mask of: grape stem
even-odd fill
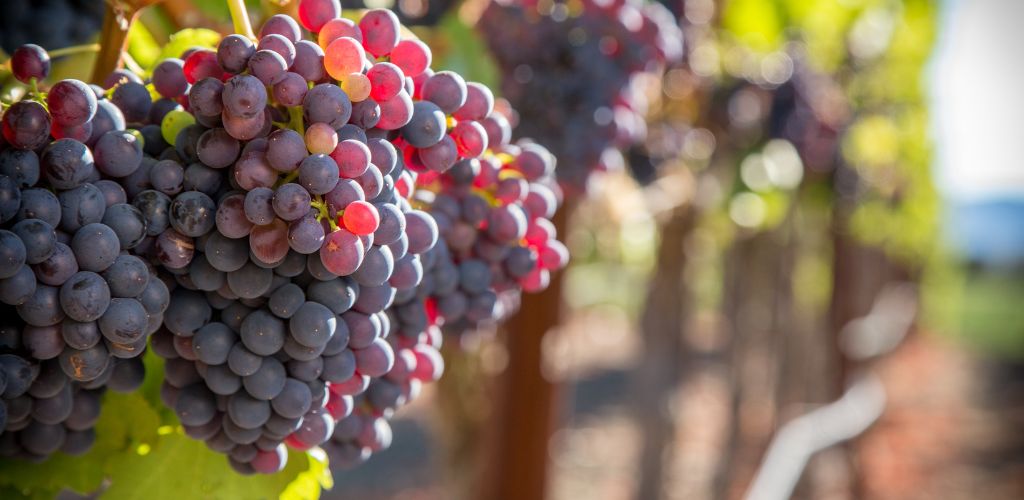
[[[289,116],[290,120],[289,127],[303,136],[305,135],[305,131],[303,111],[301,106],[288,107]]]
[[[30,93],[40,99],[40,91],[39,93],[37,78],[32,76],[29,83],[30,89]]]
[[[319,211],[315,218],[319,221],[326,219],[330,225],[333,232],[339,229],[339,227],[335,221],[331,217],[330,219],[327,203],[323,201],[320,195],[317,195],[311,202],[311,207]],[[339,220],[343,211],[338,214]]]
[[[99,52],[101,48],[100,44],[94,43],[92,44],[88,44],[66,47],[59,49],[48,51],[48,55],[52,58],[56,58],[76,54],[90,52]]]
[[[248,15],[244,0],[227,0],[228,5],[233,24],[234,31],[255,41],[256,39]]]

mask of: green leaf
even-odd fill
[[[154,410],[159,416],[160,422],[164,425],[170,425],[175,426],[179,425],[178,420],[172,409],[167,407],[162,401],[160,395],[163,376],[148,376],[148,374],[163,374],[164,370],[165,361],[154,353],[152,349],[148,349],[143,356],[143,360],[147,376],[143,384],[140,388],[138,392]]]
[[[128,34],[128,52],[135,61],[144,68],[152,68],[161,58],[161,50],[159,44],[143,23],[137,22],[132,24]]]
[[[99,488],[105,476],[105,465],[112,457],[120,455],[131,455],[138,446],[156,440],[159,417],[149,404],[137,394],[120,394],[108,392],[104,397],[101,416],[96,427],[97,440],[92,449],[83,456],[75,457],[59,453],[42,463],[38,464],[15,460],[0,460],[0,486],[16,489],[26,496],[52,497],[55,492],[68,488],[81,493],[91,493]]]
[[[319,498],[321,489],[333,489],[333,477],[328,466],[326,454],[320,448],[315,448],[307,453],[309,469],[299,474],[288,486],[280,496],[281,500],[295,500],[313,498]]]
[[[130,394],[107,393],[104,398],[102,413],[96,427],[97,441],[88,453],[79,457],[57,454],[41,464],[12,460],[0,460],[0,498],[53,498],[58,492],[68,489],[85,494],[102,491],[102,498],[162,500],[205,498],[257,499],[283,496],[290,499],[317,499],[322,489],[333,485],[325,454],[318,449],[308,453],[290,451],[288,464],[282,472],[266,476],[242,476],[231,469],[225,456],[211,451],[202,443],[186,436],[171,413],[159,402],[150,403],[149,398],[158,398],[162,370],[160,359],[146,355],[147,379],[141,390]]]
[[[104,492],[103,499],[128,499],[167,500],[216,498],[247,499],[276,498],[286,491],[292,492],[290,498],[318,498],[326,464],[305,453],[291,452],[287,466],[281,472],[271,475],[242,476],[231,469],[225,456],[209,450],[204,443],[189,438],[179,429],[164,435],[144,454],[120,454],[109,463],[110,487]]]

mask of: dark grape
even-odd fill
[[[40,159],[44,174],[47,180],[55,189],[73,189],[87,180],[94,172],[95,166],[92,153],[85,144],[73,139],[60,139],[50,144],[43,152]],[[8,110],[8,115],[12,112]]]
[[[209,167],[216,168],[223,168],[232,165],[238,157],[241,147],[238,141],[232,137],[222,128],[216,128],[206,131],[200,136],[196,149],[199,160]]]
[[[173,58],[162,60],[153,70],[151,78],[155,89],[165,98],[174,98],[184,95],[190,84],[186,81],[183,69],[184,63],[181,59]]]
[[[286,333],[284,323],[268,312],[257,310],[252,313],[243,320],[240,331],[241,340],[245,347],[253,353],[262,356],[269,356],[275,353],[283,347]],[[252,375],[241,373],[235,371],[241,375]]]
[[[307,92],[303,100],[303,112],[306,119],[311,123],[326,123],[333,128],[339,128],[347,122],[352,113],[352,105],[347,95],[338,86],[329,84],[320,84],[315,86]]]
[[[455,112],[465,104],[468,92],[466,84],[459,74],[449,71],[440,71],[428,78],[423,85],[422,92],[423,98],[434,103],[447,114],[451,114]]]
[[[253,76],[247,75],[237,75],[227,81],[222,92],[223,103],[226,111],[230,112],[233,116],[241,118],[252,118],[263,112],[266,102],[266,90],[260,80]]]
[[[108,226],[98,223],[91,223],[78,230],[72,239],[70,246],[76,256],[80,268],[87,271],[100,272],[108,268],[116,259],[120,251],[120,243],[114,231]]]
[[[28,84],[34,78],[39,81],[43,80],[49,75],[51,67],[51,63],[49,55],[42,47],[32,44],[26,44],[19,47],[14,52],[11,57],[11,68],[14,75],[20,82]]]
[[[8,149],[0,152],[0,175],[5,175],[13,179],[19,188],[27,188],[35,185],[39,180],[41,171],[39,157],[34,151],[18,149]]]
[[[257,78],[264,85],[270,85],[287,71],[289,64],[281,54],[272,50],[257,50],[255,54],[249,59],[248,66],[250,73]]]
[[[141,143],[134,134],[122,131],[111,131],[101,135],[94,147],[96,167],[105,174],[114,177],[124,177],[129,175],[137,169],[142,159],[143,152]]]
[[[289,16],[280,14],[269,17],[259,31],[259,37],[262,38],[271,34],[278,34],[293,42],[297,42],[301,37],[301,31],[297,22]]]
[[[2,119],[2,127],[3,135],[7,142],[16,148],[30,150],[36,150],[47,142],[51,126],[51,119],[45,108],[39,103],[34,101],[20,101],[10,106],[4,113]]]
[[[216,206],[212,199],[204,193],[197,191],[187,191],[175,197],[169,208],[169,218],[170,224],[177,232],[190,237],[197,237],[205,234],[211,230],[215,224]]]
[[[146,121],[153,103],[149,92],[143,84],[134,82],[126,82],[116,86],[110,100],[121,112],[125,120],[130,123],[141,123]]]
[[[337,185],[339,178],[339,167],[331,157],[323,154],[317,154],[306,157],[301,163],[299,167],[299,183],[310,193],[316,195],[321,195],[330,192]]]
[[[255,52],[255,47],[252,41],[242,35],[236,34],[232,34],[223,38],[218,46],[217,55],[217,61],[220,67],[226,72],[233,74],[237,74],[243,72],[247,67],[248,61]]]

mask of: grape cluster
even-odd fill
[[[143,374],[136,356],[148,347],[166,361],[160,398],[175,411],[186,433],[222,453],[239,473],[274,473],[285,466],[287,447],[303,450],[322,445],[337,465],[358,463],[390,443],[389,417],[443,373],[440,326],[466,328],[501,317],[497,297],[541,289],[568,258],[549,221],[561,197],[553,178],[554,157],[530,141],[512,145],[508,111],[498,111],[492,91],[453,72],[430,70],[431,50],[419,40],[403,37],[399,20],[388,10],[368,10],[357,23],[341,17],[338,0],[301,0],[298,21],[282,14],[267,19],[255,41],[237,33],[223,38],[215,49],[194,48],[157,64],[148,79],[118,69],[99,87],[68,80],[50,86],[43,106],[36,95],[7,107],[2,119],[5,144],[0,152],[0,213],[3,217],[0,300],[17,307],[18,316],[5,331],[12,358],[0,361],[9,379],[30,386],[58,367],[74,384],[69,395],[90,394],[104,386],[128,390]],[[14,74],[34,87],[47,77],[49,62],[44,50],[26,45],[11,58]],[[27,424],[17,382],[11,391],[13,431]],[[0,436],[38,454],[23,430]],[[47,328],[49,337],[22,332]]]
[[[624,161],[620,152],[643,140],[647,132],[643,117],[647,103],[637,83],[640,75],[652,73],[660,76],[666,65],[681,59],[683,40],[681,30],[670,12],[661,4],[630,0],[588,0],[577,6],[569,2],[542,3],[531,0],[506,0],[489,4],[477,25],[503,71],[502,91],[518,112],[521,120],[516,132],[523,136],[536,138],[560,159],[557,177],[564,187],[572,192],[584,191],[590,172],[622,168]]]
[[[46,94],[37,93],[6,108],[2,121],[4,144],[0,150],[0,301],[3,305],[0,347],[0,381],[5,381],[0,406],[1,454],[40,460],[59,449],[71,453],[83,453],[95,438],[92,428],[99,414],[99,394],[107,387],[129,392],[140,385],[145,373],[140,357],[149,336],[161,326],[160,316],[168,303],[169,291],[148,262],[132,254],[144,240],[148,225],[143,213],[130,202],[119,181],[139,168],[143,154],[140,140],[126,130],[122,112],[103,98],[103,92],[76,80],[63,80],[52,85]],[[45,79],[49,72],[49,58],[42,48],[27,44],[14,52],[11,71],[26,84]]]
[[[493,147],[483,158],[461,161],[454,168],[430,181],[430,190],[421,190],[417,196],[430,207],[431,216],[437,221],[442,241],[426,255],[425,275],[415,293],[397,299],[398,311],[428,311],[432,319],[408,312],[399,316],[402,325],[421,330],[426,320],[428,324],[443,324],[446,331],[453,332],[475,329],[482,323],[502,319],[515,309],[518,291],[537,292],[547,287],[551,273],[564,267],[568,260],[568,250],[556,237],[556,230],[550,219],[561,203],[561,192],[553,176],[555,162],[553,156],[540,145],[528,141],[508,145],[509,128],[505,125],[495,129],[499,134],[492,138]]]
[[[442,361],[436,352],[442,341],[442,330],[456,335],[508,316],[517,306],[520,291],[537,292],[547,287],[551,273],[567,265],[568,249],[558,239],[551,218],[561,202],[561,192],[553,176],[555,159],[543,146],[527,141],[509,145],[511,130],[507,116],[496,109],[481,121],[490,147],[479,157],[462,159],[444,173],[420,169],[414,201],[428,208],[439,229],[440,241],[422,255],[417,271],[419,278],[416,287],[399,288],[387,313],[394,333],[395,366],[382,378],[373,380],[358,400],[353,414],[337,423],[331,442],[324,446],[335,465],[350,466],[366,460],[372,453],[389,447],[392,437],[388,419],[397,409],[417,395],[421,381],[435,380],[441,375]]]
[[[413,103],[413,78],[428,69],[430,52],[420,41],[399,39],[400,26],[390,11],[369,11],[358,24],[340,17],[337,2],[307,0],[298,4],[301,26],[288,16],[273,16],[263,25],[257,43],[239,35],[225,37],[215,51],[199,50],[159,64],[151,83],[169,99],[184,91],[194,124],[187,124],[175,133],[174,148],[215,173],[211,195],[189,190],[160,202],[171,215],[184,195],[183,210],[193,214],[190,231],[169,229],[155,242],[155,256],[177,282],[161,332],[154,337],[153,349],[168,362],[162,397],[174,408],[188,433],[226,455],[239,472],[273,473],[285,465],[285,445],[304,450],[327,442],[339,421],[352,414],[355,396],[392,370],[397,354],[389,341],[390,317],[385,313],[399,290],[416,287],[420,274],[419,255],[433,247],[438,238],[435,220],[409,204],[416,177],[393,144],[401,138],[418,145],[411,150],[440,171],[450,167],[459,153],[438,106],[426,101]],[[431,381],[440,375],[441,362],[435,347],[429,347],[437,369],[428,372]],[[176,191],[183,175],[174,170],[174,181],[163,184]],[[181,125],[169,123],[170,113],[161,121],[165,131]],[[317,42],[302,39],[304,27]]]

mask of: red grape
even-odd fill
[[[326,50],[330,43],[339,38],[344,37],[352,38],[360,42],[362,41],[362,34],[355,22],[344,18],[338,18],[331,20],[324,25],[318,33],[317,42],[320,47]]]
[[[349,139],[339,142],[337,146],[330,154],[331,158],[337,163],[341,177],[344,178],[355,178],[363,174],[369,166],[371,156],[369,148],[364,144],[358,141]]]
[[[281,261],[287,254],[289,249],[288,238],[288,225],[280,219],[275,218],[270,224],[264,225],[254,226],[251,231],[249,237],[250,248],[253,253],[260,261],[268,263],[273,263]]]
[[[346,229],[357,235],[365,235],[370,234],[377,230],[380,222],[380,217],[376,208],[370,203],[363,201],[354,201],[347,206],[344,210],[342,220]]]
[[[299,22],[308,30],[314,33],[318,33],[326,23],[333,19],[338,18],[341,14],[342,9],[339,0],[300,0],[298,8]]]
[[[47,105],[54,122],[67,126],[75,126],[84,124],[95,116],[97,108],[97,102],[95,94],[85,83],[78,80],[68,79],[59,82],[52,87],[47,95]]]
[[[363,45],[373,56],[378,57],[388,55],[395,48],[399,41],[400,23],[395,13],[386,9],[373,9],[366,12],[359,22],[359,27],[363,36]]]
[[[217,61],[217,54],[211,50],[202,49],[192,52],[184,61],[183,70],[186,80],[189,84],[193,84],[202,79],[208,77],[214,77],[219,79],[223,79],[224,73]]]
[[[346,37],[342,37],[335,40],[330,43],[325,50],[325,55],[324,62],[327,73],[335,80],[342,80],[354,73],[361,72],[363,67],[365,57],[365,53],[362,46],[354,39]]]
[[[320,259],[325,268],[333,274],[341,276],[352,274],[360,265],[365,255],[365,247],[361,239],[346,229],[342,228],[327,235],[320,251]]]
[[[461,121],[451,130],[451,135],[455,142],[460,156],[464,158],[474,158],[481,155],[487,148],[487,134],[483,127],[479,122],[473,121]]]
[[[257,451],[256,457],[250,463],[255,471],[262,474],[272,474],[281,471],[287,463],[287,451],[283,443],[270,451],[265,451],[261,450]]]
[[[376,64],[368,70],[366,75],[370,82],[371,86],[371,97],[378,102],[390,99],[398,94],[404,87],[405,76],[402,71],[397,65],[386,62],[382,62]]]
[[[424,72],[430,65],[432,57],[429,47],[421,41],[413,39],[406,39],[399,42],[392,51],[390,57],[391,62],[396,65],[403,71],[406,76],[414,77]]]

